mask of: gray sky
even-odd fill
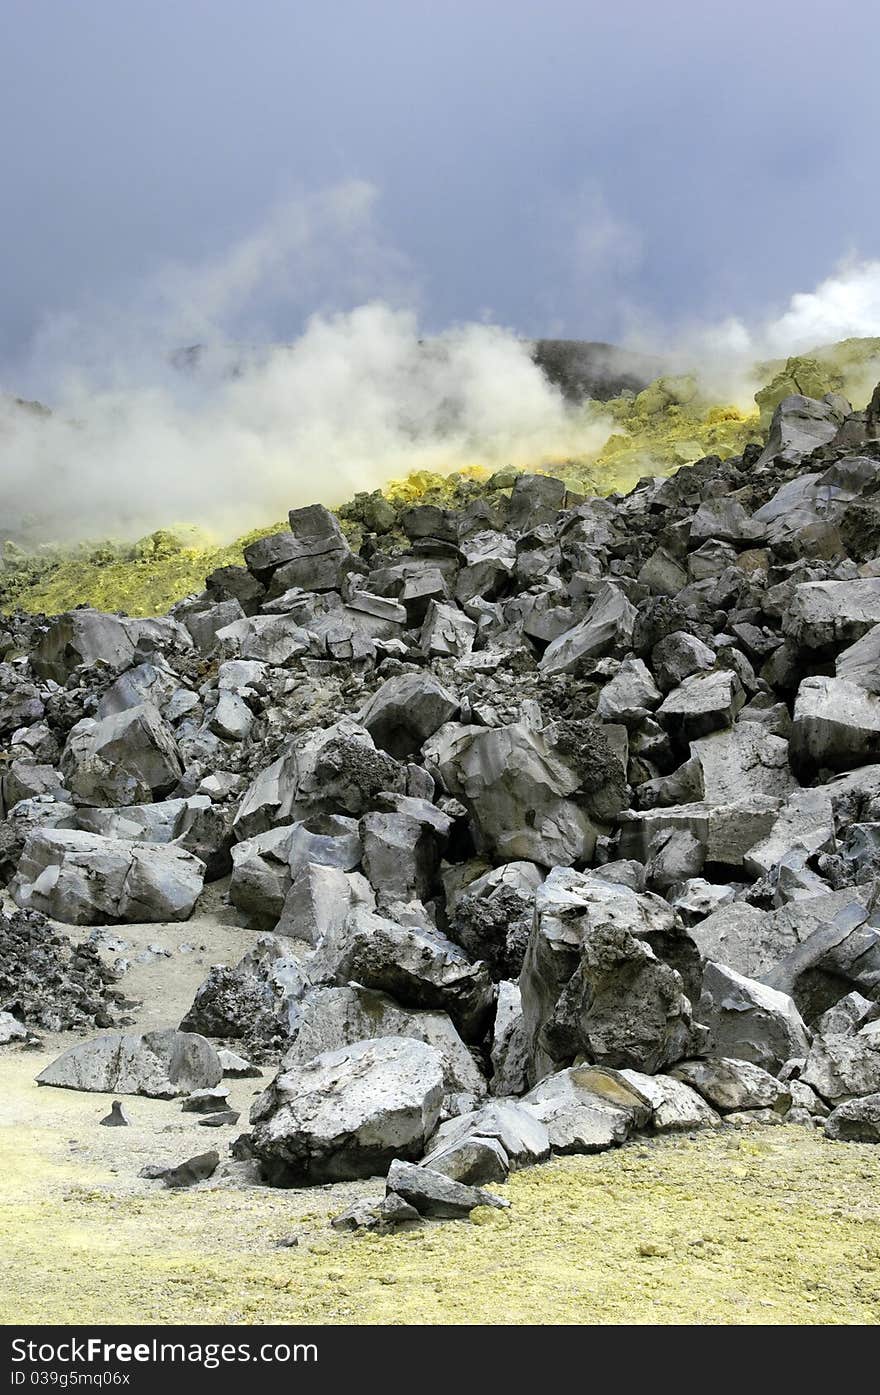
[[[524,333],[616,339],[644,320],[668,324],[782,310],[793,292],[812,289],[845,256],[880,257],[880,189],[876,158],[879,45],[875,6],[866,0],[839,0],[835,8],[809,0],[614,0],[324,0],[4,0],[0,74],[3,314],[0,357],[15,360],[46,316],[108,300],[119,305],[169,260],[196,265],[220,256],[283,201],[356,178],[377,188],[376,222],[418,291],[424,323],[431,329],[487,315]],[[311,306],[302,287],[298,296],[268,296],[258,313],[266,334],[290,338]],[[326,270],[313,286],[318,303],[334,301],[333,277]],[[348,278],[341,277],[338,300],[355,296]],[[374,290],[385,291],[386,264]]]

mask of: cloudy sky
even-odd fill
[[[371,206],[357,212],[358,237],[347,246],[335,220],[327,239],[341,255],[301,257],[280,290],[278,277],[247,312],[269,336],[292,337],[314,308],[341,308],[371,296],[412,300],[430,330],[463,320],[493,320],[524,333],[619,339],[648,324],[672,326],[783,311],[793,293],[815,287],[844,257],[880,258],[876,8],[866,0],[839,0],[835,8],[812,0],[668,0],[332,0],[5,0],[0,77],[3,313],[0,357],[14,361],[48,318],[103,302],[124,305],[139,287],[178,268],[208,268],[305,201],[321,244],[323,191],[346,188]]]

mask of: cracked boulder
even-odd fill
[[[745,702],[745,694],[738,675],[731,669],[719,669],[706,672],[698,671],[683,679],[680,685],[669,692],[656,712],[657,719],[675,741],[681,745],[686,745],[693,740],[732,726],[737,714]]]
[[[371,811],[360,820],[359,830],[363,851],[363,867],[368,880],[383,903],[426,898],[430,896],[453,820],[427,800],[398,795],[380,801],[391,807]]]
[[[135,648],[127,624],[115,616],[104,614],[89,608],[69,611],[55,619],[37,642],[30,657],[31,668],[39,678],[53,680],[63,686],[71,674],[81,666],[92,666],[100,663],[117,672],[134,664]]]
[[[858,641],[880,621],[880,576],[843,581],[806,582],[796,586],[783,619],[783,633],[803,649],[814,651],[831,650],[837,651]]]
[[[466,1041],[479,1041],[487,1030],[494,1006],[494,989],[485,963],[472,963],[461,949],[429,924],[403,925],[363,910],[351,912],[338,934],[329,938],[308,964],[313,982],[334,981],[340,986],[350,981],[388,994],[404,1007],[437,1009],[447,1012]]]
[[[481,1188],[462,1184],[443,1174],[422,1166],[416,1166],[402,1159],[395,1159],[389,1168],[386,1185],[388,1195],[399,1196],[422,1216],[438,1219],[466,1218],[477,1206],[505,1209],[511,1205],[508,1201],[485,1191]]]
[[[636,610],[621,589],[611,581],[602,583],[589,610],[583,620],[565,631],[549,643],[540,661],[540,669],[549,676],[572,672],[585,660],[599,657],[617,650],[625,650],[631,646]]]
[[[144,703],[98,720],[85,717],[72,728],[62,758],[62,771],[75,803],[86,805],[134,805],[168,793],[177,783],[184,769],[173,734],[152,703]]]
[[[264,936],[235,966],[213,965],[180,1024],[181,1031],[198,1033],[206,1037],[241,1041],[255,1058],[263,1060],[284,1049],[296,1027],[300,1013],[299,1002],[306,990],[307,983],[300,964],[290,953],[283,941],[271,936]]]
[[[496,978],[503,979],[519,975],[531,927],[534,893],[544,876],[533,862],[517,861],[489,870],[468,884],[463,893],[457,896],[451,911],[450,935],[474,958],[483,958]]]
[[[287,753],[261,771],[245,793],[234,822],[237,838],[243,839],[272,828],[321,814],[359,816],[371,808],[377,793],[402,791],[405,785],[405,767],[385,752],[377,749],[369,732],[350,718],[343,719],[293,742]]]
[[[823,1123],[824,1130],[827,1137],[835,1141],[847,1142],[880,1143],[880,1091],[858,1098],[851,1099],[837,1106]]]
[[[217,1086],[222,1078],[222,1068],[214,1047],[200,1035],[168,1029],[138,1035],[115,1032],[72,1046],[43,1070],[37,1078],[37,1084],[102,1093],[140,1095],[166,1099]]]
[[[834,1106],[848,1099],[877,1093],[880,1089],[880,1021],[872,1021],[851,1034],[830,1036],[816,1035],[801,1074],[802,1081],[813,1088],[822,1098]]]
[[[458,711],[458,700],[429,672],[397,674],[385,681],[360,713],[360,722],[370,734],[378,748],[399,759],[406,759],[419,751],[424,742],[448,721],[452,720]]]
[[[547,1128],[533,1112],[515,1100],[497,1100],[484,1105],[479,1109],[442,1123],[430,1141],[429,1150],[421,1164],[460,1182],[473,1185],[505,1180],[509,1173],[545,1161],[551,1152]]]
[[[248,569],[260,584],[271,586],[270,595],[279,596],[290,588],[299,587],[312,592],[338,590],[348,567],[351,553],[337,520],[324,506],[316,504],[289,511],[290,532],[272,535],[258,540],[245,548],[244,555]]]
[[[622,1144],[633,1130],[647,1123],[651,1112],[642,1095],[619,1081],[610,1093],[606,1084],[596,1088],[597,1072],[589,1067],[576,1066],[545,1077],[523,1099],[520,1104],[545,1126],[552,1151],[557,1154],[594,1153]]]
[[[793,394],[779,402],[773,414],[766,447],[756,463],[755,468],[761,468],[781,454],[786,461],[796,462],[816,448],[829,442],[836,435],[840,425],[840,414],[833,405],[798,394]],[[751,521],[763,521],[760,509]]]
[[[522,723],[494,728],[446,726],[426,746],[429,768],[436,768],[446,788],[468,808],[480,845],[502,861],[527,860],[547,867],[591,860],[600,823],[612,820],[625,802],[624,771],[600,725],[562,722],[538,731]]]
[[[472,1108],[487,1094],[486,1083],[473,1057],[446,1012],[434,1010],[407,1010],[385,994],[354,984],[336,988],[310,988],[299,1003],[283,1065],[286,1070],[300,1065],[322,1052],[334,1050],[367,1037],[402,1036],[428,1043],[438,1051],[443,1062],[444,1108],[449,1113]]]
[[[205,864],[181,848],[109,838],[77,830],[41,829],[27,837],[11,890],[14,899],[21,908],[37,910],[67,923],[82,925],[121,922],[154,922],[183,921],[189,917],[203,888]]]
[[[802,679],[795,702],[790,746],[793,769],[806,781],[820,769],[845,770],[880,759],[880,696],[842,678],[815,676]]]
[[[530,1050],[530,1078],[534,1081],[582,1053],[599,1064],[656,1071],[688,1054],[692,1041],[691,1006],[681,974],[657,956],[649,941],[653,938],[666,952],[682,953],[682,968],[691,976],[693,945],[678,927],[667,903],[654,894],[634,892],[630,887],[556,869],[536,894],[535,917],[520,978],[524,1024]]]
[[[423,1042],[402,1036],[359,1041],[320,1055],[296,1068],[283,1070],[255,1104],[251,1117],[253,1155],[259,1160],[266,1181],[275,1186],[294,1186],[367,1177],[384,1173],[395,1159],[414,1160],[420,1157],[439,1120],[443,1094],[443,1064],[439,1052]]]
[[[683,1081],[697,1091],[716,1109],[724,1113],[736,1110],[769,1108],[780,1114],[785,1114],[792,1104],[791,1089],[765,1070],[749,1061],[726,1058],[711,1058],[681,1062],[671,1072],[674,1078]]]
[[[809,1036],[805,1025],[791,997],[734,971],[725,965],[709,961],[705,966],[702,995],[697,1013],[698,1019],[707,1029],[706,1054],[750,1061],[772,1074],[793,1057],[806,1057],[809,1051]]]

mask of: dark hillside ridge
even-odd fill
[[[534,342],[533,358],[550,382],[559,387],[568,401],[578,402],[590,399],[605,401],[619,396],[626,391],[638,393],[664,372],[663,359],[623,349],[603,342],[560,339],[539,339]]]

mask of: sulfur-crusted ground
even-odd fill
[[[880,1147],[829,1144],[816,1132],[791,1126],[744,1132],[725,1129],[688,1138],[650,1140],[604,1155],[560,1160],[514,1176],[505,1190],[513,1205],[508,1216],[439,1224],[398,1236],[338,1235],[328,1227],[328,1217],[382,1186],[378,1181],[293,1192],[217,1187],[174,1194],[135,1176],[145,1161],[185,1157],[218,1141],[173,1102],[127,1099],[131,1129],[98,1129],[110,1097],[36,1088],[32,1078],[51,1053],[0,1052],[0,1252],[5,1257],[0,1322],[61,1322],[574,1323],[842,1324],[880,1321]],[[245,1110],[259,1080],[235,1082],[232,1101]],[[279,1238],[297,1235],[298,1246],[278,1248]]]

